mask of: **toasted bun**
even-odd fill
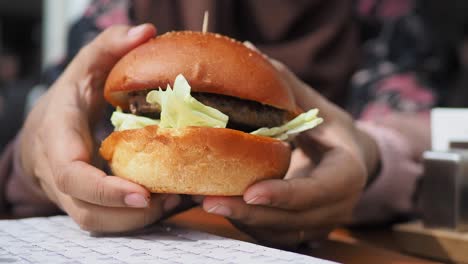
[[[241,43],[227,37],[211,33],[183,31],[164,34],[149,41],[130,52],[119,61],[110,73],[105,85],[105,97],[112,105],[128,109],[127,94],[130,91],[160,88],[165,89],[168,84],[172,84],[178,74],[183,74],[191,85],[193,91],[221,94],[259,102],[284,110],[294,114],[298,113],[292,92],[278,75],[276,70],[266,58],[258,52],[248,48]]]
[[[141,129],[113,132],[102,144],[100,151],[101,155],[108,161],[113,172],[117,175],[144,186],[152,192],[163,193],[174,193],[212,195],[242,195],[248,186],[263,179],[280,178],[286,173],[289,165],[291,152],[289,146],[279,140],[253,135],[230,129],[197,127],[191,127],[180,129],[159,128],[158,126],[148,126]]]

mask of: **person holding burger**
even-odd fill
[[[410,137],[394,133],[392,129],[367,122],[358,123],[338,105],[343,103],[345,81],[353,69],[354,52],[348,52],[354,46],[354,29],[347,20],[351,18],[351,1],[304,2],[303,8],[319,13],[326,10],[332,14],[343,14],[329,24],[329,16],[314,17],[317,27],[309,28],[290,22],[297,18],[285,16],[280,24],[286,28],[262,31],[262,10],[271,8],[268,13],[287,7],[299,17],[300,3],[280,1],[259,7],[258,2],[248,1],[237,7],[256,13],[257,32],[241,34],[249,22],[229,21],[221,14],[232,14],[233,6],[208,1],[202,10],[207,9],[218,18],[217,27],[224,30],[234,25],[239,26],[232,37],[249,39],[260,44],[256,47],[273,58],[289,62],[289,66],[263,55],[253,47],[239,46],[250,57],[258,58],[256,65],[263,63],[269,75],[255,83],[244,81],[245,86],[268,84],[285,87],[280,99],[267,98],[268,93],[242,94],[241,100],[247,99],[255,106],[245,106],[244,100],[235,107],[223,107],[240,101],[212,95],[220,92],[198,82],[197,76],[233,70],[233,65],[205,69],[204,64],[192,65],[187,72],[183,61],[169,61],[186,48],[177,37],[155,48],[155,53],[144,52],[149,57],[163,56],[165,60],[140,61],[136,55],[155,41],[156,29],[151,23],[134,26],[111,26],[82,48],[30,113],[20,133],[4,154],[1,161],[0,187],[6,190],[0,209],[8,208],[17,216],[50,215],[63,211],[68,214],[85,230],[97,232],[116,232],[137,229],[198,203],[209,213],[221,215],[262,243],[283,246],[293,246],[323,237],[336,226],[359,221],[387,219],[397,213],[411,211],[410,198],[418,176],[418,165],[412,160],[413,150],[404,146]],[[163,127],[164,109],[160,109],[160,129],[152,125],[120,130],[119,115],[144,112],[141,99],[157,102],[148,107],[163,106],[168,92],[154,94],[147,90],[170,84],[176,93],[175,74],[183,73],[192,89],[193,100],[202,104],[203,112],[217,121],[224,120],[222,116],[204,107],[213,107],[244,127],[281,127],[303,111],[317,108],[324,122],[313,129],[302,131],[293,140],[295,147],[291,155],[279,140],[232,130],[233,123],[200,129],[192,124],[180,131],[168,133]],[[237,189],[228,190],[222,180],[208,173],[203,184],[185,176],[178,166],[185,168],[194,162],[176,165],[170,163],[183,161],[181,157],[196,157],[184,152],[175,152],[171,144],[177,136],[187,133],[196,135],[182,140],[174,146],[183,146],[184,142],[195,147],[203,139],[211,142],[200,147],[200,151],[208,151],[206,157],[219,153],[222,144],[237,143],[223,150],[224,157],[214,157],[217,170],[235,177],[235,172],[219,170],[222,158],[239,153],[252,160],[254,156],[238,147],[254,138],[263,153],[272,153],[268,158],[255,160],[247,181]],[[174,1],[134,1],[133,11],[136,22],[153,21],[160,29],[177,29],[167,13]],[[127,171],[131,162],[139,162],[130,171],[149,161],[157,163],[171,178],[171,172],[183,179],[176,184],[169,182],[166,187],[144,180],[152,166],[132,178]],[[94,141],[95,132],[103,131],[104,95],[111,104],[124,108],[125,113],[117,112],[113,122],[116,129],[103,143]],[[260,101],[269,111],[258,111],[273,116],[284,116],[284,121],[262,124],[250,123],[229,109],[257,109],[256,101]],[[257,70],[238,65],[239,76],[224,75],[223,80],[247,80],[248,72]],[[97,149],[100,145],[102,155],[118,177],[110,176],[97,161]],[[132,153],[131,149],[145,149],[153,143],[172,157],[145,152]],[[144,74],[157,72],[157,66],[171,73],[152,80],[145,79]],[[403,196],[390,198],[383,191],[394,186],[403,190]],[[193,177],[210,170],[211,163],[201,162],[194,169],[197,173]],[[234,98],[238,95],[227,84],[222,93]],[[308,84],[295,75],[288,67],[307,77]],[[293,23],[296,33],[286,34],[287,26]],[[165,48],[172,54],[153,55]],[[215,148],[216,135],[213,129],[222,134]],[[249,166],[247,160],[242,160],[238,167]],[[144,122],[153,122],[150,111]],[[253,179],[256,174],[264,174],[264,179]],[[240,170],[239,179],[250,172]],[[231,55],[227,54],[218,60],[229,60]],[[188,2],[180,1],[181,11]],[[300,28],[304,37],[295,36]],[[257,114],[256,121],[262,120],[262,114]],[[230,180],[228,186],[234,186],[235,180]],[[194,17],[186,16],[185,21],[191,21]],[[232,127],[220,132],[222,126]],[[130,125],[140,124],[140,118]],[[271,133],[281,138],[283,133]],[[412,123],[425,121],[415,118]],[[153,12],[149,18],[145,10]],[[273,105],[281,110],[271,110]],[[321,89],[323,95],[313,88]],[[330,45],[330,50],[321,45]],[[242,60],[242,56],[231,58]],[[216,82],[216,76],[209,81]]]

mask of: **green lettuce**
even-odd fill
[[[289,140],[293,136],[299,133],[313,128],[322,123],[323,119],[317,116],[319,111],[316,109],[312,109],[308,111],[299,115],[290,121],[283,125],[279,127],[267,128],[261,128],[255,131],[251,132],[251,134],[269,137],[276,138],[280,140]]]
[[[137,129],[142,128],[146,126],[159,124],[159,120],[157,120],[141,116],[137,116],[132,114],[124,113],[123,113],[121,108],[117,107],[116,111],[114,111],[111,117],[111,122],[113,125],[116,131],[119,131],[133,129]]]
[[[173,89],[168,85],[166,90],[154,90],[148,93],[146,99],[148,103],[160,105],[161,111],[161,119],[157,120],[145,117],[125,113],[119,108],[112,114],[111,121],[117,131],[142,128],[149,125],[158,125],[164,128],[181,128],[191,126],[197,126],[221,128],[225,128],[228,121],[228,116],[216,109],[205,105],[198,101],[190,95],[191,87],[182,75],[178,75],[175,80]],[[318,117],[318,109],[312,109],[307,112],[301,114],[296,117],[287,123],[279,127],[268,128],[264,127],[250,133],[251,134],[279,139],[280,140],[289,140],[295,135],[306,130],[313,128],[323,122],[322,118]]]
[[[189,126],[196,126],[222,128],[226,127],[228,120],[228,116],[216,109],[205,105],[198,101],[190,95],[191,88],[187,81],[180,73],[175,80],[173,89],[168,85],[166,90],[164,91],[160,89],[149,92],[146,99],[148,103],[161,105],[161,121],[159,125],[160,127],[169,128],[181,128]]]

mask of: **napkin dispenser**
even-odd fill
[[[421,210],[423,222],[426,227],[433,227],[453,229],[457,231],[468,231],[468,150],[457,149],[453,149],[448,151],[428,151],[423,154],[424,175],[421,187]]]

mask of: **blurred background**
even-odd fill
[[[67,35],[70,25],[81,16],[91,0],[75,0],[71,1],[55,0],[0,0],[0,121],[1,125],[0,134],[0,151],[14,137],[21,125],[26,112],[31,106],[32,100],[46,88],[42,84],[47,82],[44,78],[43,73],[48,66],[61,62],[66,52]]]
[[[352,79],[349,84],[353,95],[348,110],[356,116],[361,116],[363,102],[376,94],[368,94],[372,86],[389,76],[404,72],[414,72],[421,84],[435,90],[438,97],[438,106],[468,106],[468,73],[468,34],[468,0],[354,0],[356,17],[362,45],[360,62]],[[75,37],[84,34],[80,28],[89,27],[89,22],[84,21],[73,31],[73,27],[91,4],[99,2],[101,6],[109,6],[116,3],[131,5],[135,0],[75,0],[71,1],[57,0],[0,0],[0,124],[0,151],[16,134],[35,99],[46,90],[63,69],[71,58],[85,42],[95,36]],[[392,101],[398,107],[414,109],[413,105],[404,102],[404,98],[387,93],[382,95],[383,99]],[[419,107],[428,108],[434,106],[423,103]],[[92,24],[92,29],[98,29]]]
[[[37,65],[40,61],[41,36],[42,8],[43,1],[33,1],[20,0],[16,1],[0,1],[0,39],[1,69],[0,74],[3,82],[15,79],[24,79],[38,74],[39,72]]]
[[[82,15],[87,6],[92,1],[88,0],[60,1],[62,0],[18,0],[12,1],[0,0],[0,50],[2,55],[2,60],[6,59],[9,66],[13,60],[18,63],[11,67],[18,67],[17,77],[22,79],[25,78],[38,76],[41,70],[45,65],[56,62],[62,58],[66,48],[66,38],[68,27]]]
[[[354,73],[347,84],[350,97],[341,105],[356,117],[366,117],[370,120],[377,119],[390,109],[405,113],[429,113],[433,107],[468,107],[468,0],[352,0],[355,15],[354,19],[359,35],[359,51],[352,50],[348,52],[358,54],[359,60]],[[0,0],[0,153],[15,136],[36,99],[46,91],[81,47],[106,27],[114,23],[126,23],[138,16],[149,2],[158,0]],[[157,9],[161,13],[180,20],[185,18],[166,9]],[[245,4],[248,0],[217,0],[222,1],[238,1]],[[148,11],[150,17],[158,18],[157,14]],[[314,0],[289,0],[307,3]],[[242,14],[241,21],[249,19],[246,14]],[[184,0],[173,0],[175,5]],[[137,2],[144,8],[135,8]],[[440,192],[440,186],[436,185],[436,192]],[[165,30],[177,30],[178,28],[169,28]]]

